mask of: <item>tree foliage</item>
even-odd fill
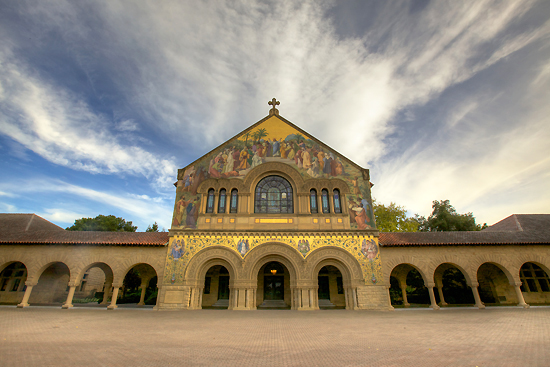
[[[159,227],[156,221],[154,224],[148,226],[145,232],[166,232],[166,230],[163,226],[162,230],[159,230]]]
[[[428,219],[417,214],[411,217],[407,217],[407,211],[405,207],[396,204],[392,202],[387,206],[373,202],[375,219],[378,229],[382,232],[405,232],[428,231],[478,231],[487,227],[486,223],[482,225],[476,224],[475,218],[471,212],[464,214],[458,214],[453,206],[451,205],[449,200],[434,200],[432,203],[433,210]]]
[[[148,226],[145,232],[159,232],[159,228],[157,222],[156,222],[153,224]]]
[[[102,231],[125,232],[136,232],[137,226],[132,226],[132,221],[126,221],[120,217],[116,217],[113,215],[103,216],[105,215],[99,215],[94,218],[83,218],[75,220],[75,223],[71,226],[66,228],[66,230],[77,231]]]
[[[432,213],[427,220],[422,217],[418,217],[419,223],[420,223],[419,228],[422,231],[479,231],[487,227],[486,222],[482,225],[476,224],[475,218],[471,212],[464,214],[458,214],[455,208],[451,205],[449,200],[434,200],[432,204]]]
[[[378,229],[383,232],[417,232],[420,224],[415,218],[407,217],[407,212],[405,208],[392,202],[387,206],[374,202],[374,214]]]

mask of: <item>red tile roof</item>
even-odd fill
[[[418,246],[437,245],[441,246],[450,245],[492,245],[515,244],[550,244],[550,214],[526,214],[522,215],[512,215],[495,224],[482,231],[427,232],[380,233],[379,241],[384,246]]]
[[[83,244],[106,245],[138,245],[161,246],[168,242],[168,232],[113,232],[91,231],[67,231],[60,227],[34,214],[0,214],[0,244]]]

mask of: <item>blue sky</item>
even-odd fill
[[[449,199],[459,212],[473,212],[479,222],[491,224],[513,213],[549,213],[550,201],[550,1],[231,1],[21,1],[2,2],[0,17],[0,212],[34,212],[65,228],[77,218],[111,214],[133,221],[142,231],[155,221],[167,229],[171,221],[177,170],[269,114],[267,101],[276,96],[281,115],[370,171],[374,197],[381,203],[397,202],[413,214],[430,215],[432,200]]]

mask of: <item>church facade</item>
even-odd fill
[[[254,310],[261,308],[304,310],[343,308],[350,310],[392,310],[397,296],[404,307],[409,305],[407,294],[412,292],[410,275],[414,273],[422,280],[430,308],[437,309],[448,304],[445,298],[446,275],[450,269],[461,273],[475,306],[483,309],[485,303],[526,306],[530,303],[543,304],[550,302],[550,215],[521,215],[511,216],[481,232],[427,233],[379,233],[374,219],[369,172],[280,116],[273,98],[269,115],[199,159],[178,171],[172,225],[169,233],[123,233],[69,232],[33,215],[0,215],[0,227],[5,229],[0,237],[0,303],[10,303],[25,307],[37,303],[61,302],[64,308],[72,308],[74,297],[83,297],[88,283],[88,291],[102,292],[101,303],[111,309],[115,308],[127,274],[132,270],[141,280],[141,298],[138,304],[144,304],[147,287],[157,288],[155,308],[159,310],[193,310],[205,308],[227,308],[231,310]]]

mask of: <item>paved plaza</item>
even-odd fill
[[[97,308],[77,307],[67,310],[51,307],[32,307],[25,310],[3,305],[0,309],[0,366],[286,366],[550,366],[550,307],[525,309],[498,307],[481,310],[469,308],[457,308],[434,311],[429,309],[397,310],[393,312],[332,310],[307,312],[279,310],[263,311],[240,311],[212,310],[159,312],[148,309],[118,309],[113,311]]]

